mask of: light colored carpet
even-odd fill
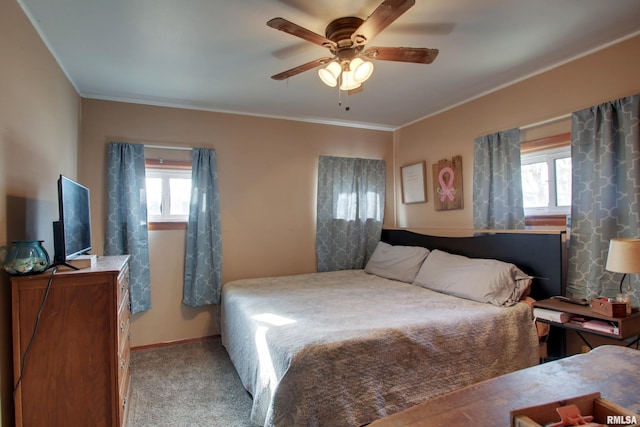
[[[251,397],[243,388],[235,370],[228,357],[219,337],[202,341],[133,351],[131,357],[132,394],[129,413],[128,427],[190,427],[197,426],[246,427],[254,425],[250,422]]]

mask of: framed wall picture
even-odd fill
[[[432,165],[434,193],[434,206],[436,211],[458,209],[463,209],[462,157],[460,156],[454,156],[451,160],[443,159]]]
[[[423,203],[427,201],[425,188],[426,174],[426,164],[424,161],[418,163],[401,167],[401,175],[402,197],[403,203],[407,204],[416,203]]]

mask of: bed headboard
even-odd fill
[[[485,258],[496,259],[514,264],[527,274],[535,277],[532,284],[531,296],[537,300],[545,299],[555,295],[564,295],[564,277],[562,265],[563,255],[562,233],[484,233],[469,237],[445,237],[422,234],[406,230],[390,229],[382,229],[381,240],[392,245],[415,246],[421,246],[431,250],[438,249],[454,254],[466,256],[472,258]]]

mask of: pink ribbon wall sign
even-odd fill
[[[454,202],[455,190],[453,187],[455,177],[453,169],[449,167],[445,167],[440,170],[438,178],[440,186],[438,192],[440,195],[440,201],[444,202],[446,198]],[[448,173],[448,178],[445,184],[444,175]]]

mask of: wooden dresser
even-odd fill
[[[99,257],[94,266],[76,271],[59,271],[52,276],[52,270],[33,276],[12,277],[12,305],[14,370],[16,426],[126,426],[130,390],[129,358],[130,354],[129,331],[130,313],[128,256]],[[52,280],[43,306],[43,302],[50,279]],[[38,322],[38,313],[42,305],[42,310]]]

